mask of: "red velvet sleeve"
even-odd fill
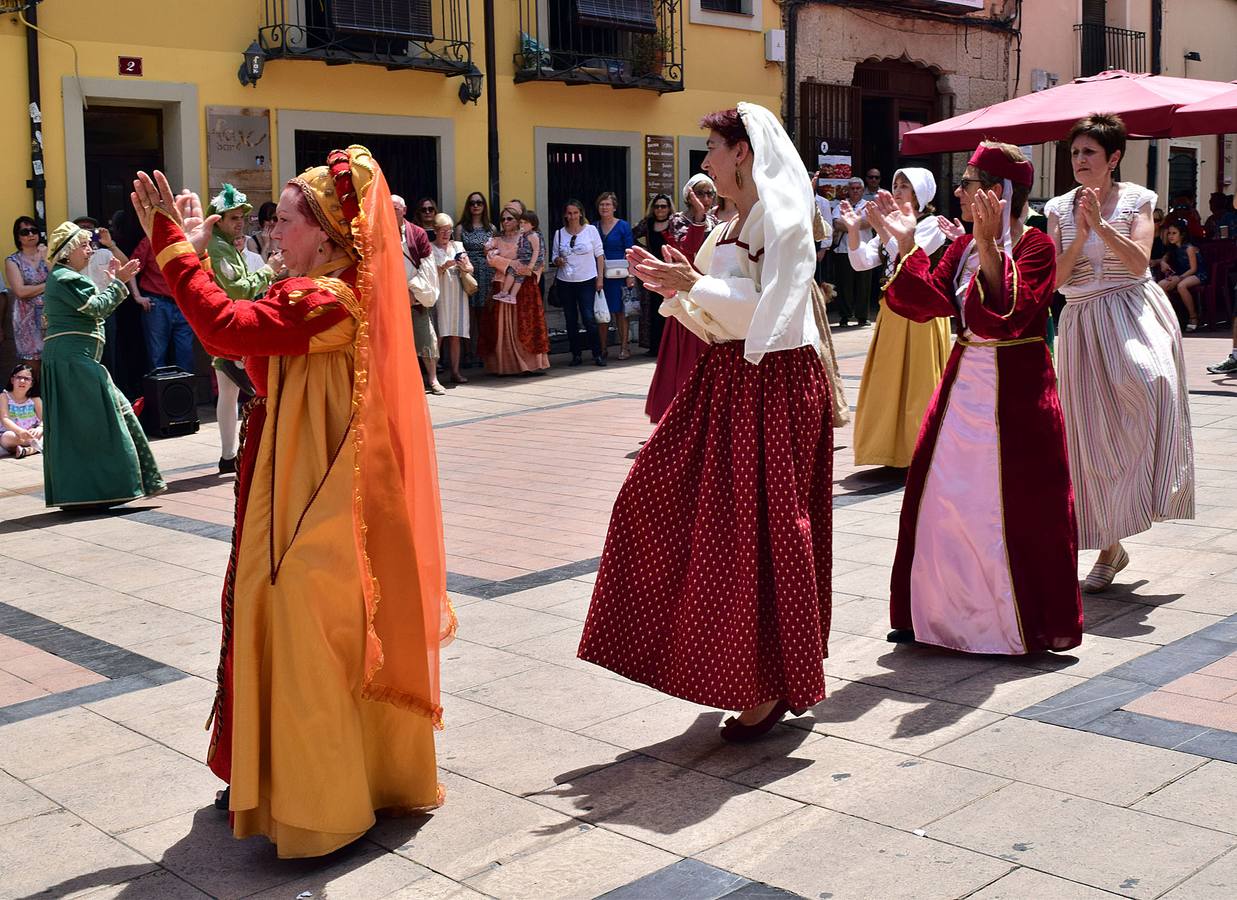
[[[222,357],[303,355],[308,352],[310,338],[345,319],[350,314],[336,296],[308,278],[289,278],[272,285],[265,295],[253,301],[235,302],[218,286],[210,272],[203,268],[195,252],[178,226],[167,216],[156,215],[152,245],[175,300],[207,352]]]
[[[951,317],[959,313],[954,301],[954,274],[971,241],[968,236],[953,242],[934,268],[927,254],[919,247],[901,261],[886,286],[884,298],[887,305],[892,311],[915,322],[924,323],[936,318]]]
[[[1040,231],[1029,229],[1014,248],[1012,258],[1002,253],[1004,268],[1003,282],[996,292],[986,291],[979,275],[974,279],[966,296],[964,318],[968,327],[978,336],[990,340],[1005,340],[1031,336],[1043,336],[1043,312],[1053,295],[1055,283],[1056,252],[1054,242]]]

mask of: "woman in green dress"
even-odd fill
[[[93,252],[89,232],[68,221],[53,231],[48,242],[48,261],[52,268],[44,295],[45,343],[41,387],[45,413],[44,462],[45,502],[48,507],[110,506],[158,493],[166,488],[136,415],[100,362],[104,341],[103,321],[129,294],[124,282],[135,276],[139,264],[135,259],[122,266],[115,261],[109,265],[110,285],[100,290],[83,272]]]

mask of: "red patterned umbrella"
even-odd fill
[[[1073,123],[1084,116],[1096,113],[1120,113],[1132,137],[1167,137],[1173,135],[1173,112],[1183,105],[1202,101],[1233,90],[1232,83],[1131,73],[1113,70],[965,113],[908,132],[903,138],[902,153],[908,155],[971,150],[982,140],[991,139],[1021,145],[1064,139]]]

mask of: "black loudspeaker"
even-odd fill
[[[195,393],[195,376],[173,366],[155,369],[143,378],[144,405],[139,418],[147,434],[167,437],[196,433],[199,429]]]

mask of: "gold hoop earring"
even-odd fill
[[[740,169],[736,165],[735,174],[735,179],[737,187],[741,189],[744,187],[744,180]]]

